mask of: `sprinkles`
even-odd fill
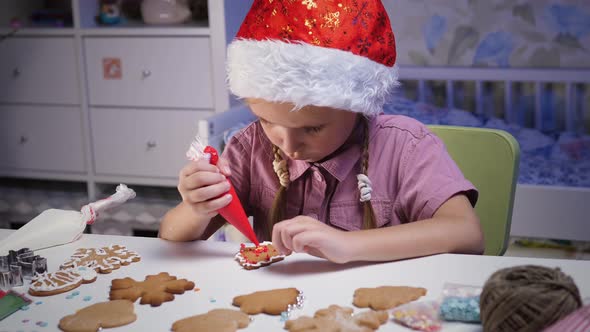
[[[459,297],[449,296],[444,299],[440,306],[440,314],[443,319],[449,321],[478,322],[480,322],[480,317],[479,296]]]
[[[294,309],[302,309],[304,304],[305,296],[304,296],[302,291],[299,291],[299,293],[296,299],[296,303],[294,304],[290,304],[287,306],[287,310],[281,313],[280,318],[281,322],[283,322],[289,319]]]

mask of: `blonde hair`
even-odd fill
[[[286,191],[290,183],[289,175],[290,176],[287,165],[281,154],[280,149],[274,145],[272,146],[273,154],[273,168],[279,179],[279,189],[272,204],[268,218],[268,224],[265,231],[266,236],[269,240],[271,237],[273,225],[284,219],[286,204]]]
[[[368,177],[369,157],[369,142],[370,138],[369,131],[369,121],[366,117],[362,116],[362,121],[364,132],[361,161],[361,173]],[[363,222],[362,229],[372,229],[377,227],[377,220],[372,204],[370,200],[362,201],[363,207]]]
[[[286,162],[282,156],[280,150],[277,146],[273,145],[273,168],[279,179],[280,186],[272,205],[270,211],[268,218],[268,225],[265,233],[270,238],[273,226],[284,219],[286,204],[286,192],[290,183],[289,178],[289,174]],[[369,120],[363,116],[361,118],[364,134],[361,161],[361,173],[367,175],[369,164]],[[363,201],[363,220],[362,229],[369,229],[376,228],[376,217],[370,200]]]

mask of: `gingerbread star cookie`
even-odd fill
[[[235,258],[244,269],[249,270],[255,269],[272,264],[282,260],[287,256],[280,254],[276,248],[268,241],[263,242],[257,247],[253,245],[247,247],[245,244],[241,244],[240,251],[236,254]]]
[[[250,320],[248,315],[240,311],[228,309],[214,309],[204,314],[192,316],[178,321],[174,322],[172,326],[172,331],[177,332],[209,331],[228,332],[234,332],[239,329],[249,326]]]
[[[383,287],[369,288],[360,288],[354,291],[353,304],[358,307],[362,308],[369,307],[374,310],[387,310],[412,301],[416,300],[422,296],[426,295],[427,291],[425,288],[410,287],[404,286],[381,286]]]
[[[124,266],[140,260],[140,256],[136,252],[128,250],[125,246],[115,245],[111,245],[111,246],[99,248],[81,248],[77,249],[70,259],[61,265],[61,269],[66,269],[80,266],[84,266],[94,268],[97,272],[105,274]]]
[[[264,291],[260,291],[245,295],[238,296],[233,299],[233,305],[239,307],[244,312],[248,314],[254,314],[265,313],[271,315],[279,315],[283,312],[289,311],[290,306],[300,306],[302,301],[302,293],[295,288],[287,288],[283,289],[277,289]]]
[[[171,301],[175,298],[173,294],[182,294],[187,290],[193,289],[195,286],[194,282],[183,279],[178,279],[174,276],[170,276],[167,272],[163,272],[156,275],[148,275],[144,281],[137,281],[131,278],[116,279],[112,280],[109,300],[126,299],[134,302],[141,297],[140,304],[149,304],[152,306],[160,306],[162,303]]]
[[[291,332],[308,332],[331,331],[337,332],[348,331],[371,332],[377,330],[381,325],[386,323],[388,319],[388,313],[385,311],[367,311],[353,315],[353,308],[343,307],[332,305],[330,307],[317,311],[313,317],[303,316],[293,320],[288,320],[285,324],[285,328]]]
[[[66,292],[74,289],[78,287],[82,284],[91,283],[97,279],[97,273],[91,268],[81,267],[64,270],[60,270],[51,273],[47,272],[40,274],[35,274],[32,278],[28,293],[34,296],[50,296]]]
[[[114,301],[108,301],[94,304],[79,310],[74,314],[62,318],[59,323],[59,327],[62,331],[69,332],[94,332],[104,328],[109,328],[123,326],[134,322],[137,318],[134,312],[134,308],[133,303],[127,300],[118,300]]]

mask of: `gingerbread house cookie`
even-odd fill
[[[248,246],[244,244],[241,244],[240,251],[236,254],[235,258],[244,269],[250,270],[255,269],[272,264],[279,261],[283,260],[286,256],[279,253],[279,251],[268,241],[263,242],[257,247],[253,245]]]

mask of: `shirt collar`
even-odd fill
[[[352,134],[344,144],[328,158],[318,163],[311,163],[301,160],[295,160],[287,159],[290,177],[290,181],[293,182],[303,175],[312,165],[316,165],[324,169],[332,176],[341,182],[346,178],[360,159],[364,133],[362,122],[358,121],[353,130]],[[264,142],[264,149],[270,156],[273,160],[272,145],[266,136],[260,124],[256,123],[260,139]],[[374,118],[369,119],[369,128],[372,128],[374,124]]]
[[[295,181],[309,169],[313,164],[324,169],[341,183],[346,178],[358,162],[362,153],[361,152],[363,140],[363,125],[359,120],[353,130],[352,134],[344,144],[328,158],[318,163],[310,163],[306,161],[298,160],[288,160],[288,164],[290,175],[290,181]]]

